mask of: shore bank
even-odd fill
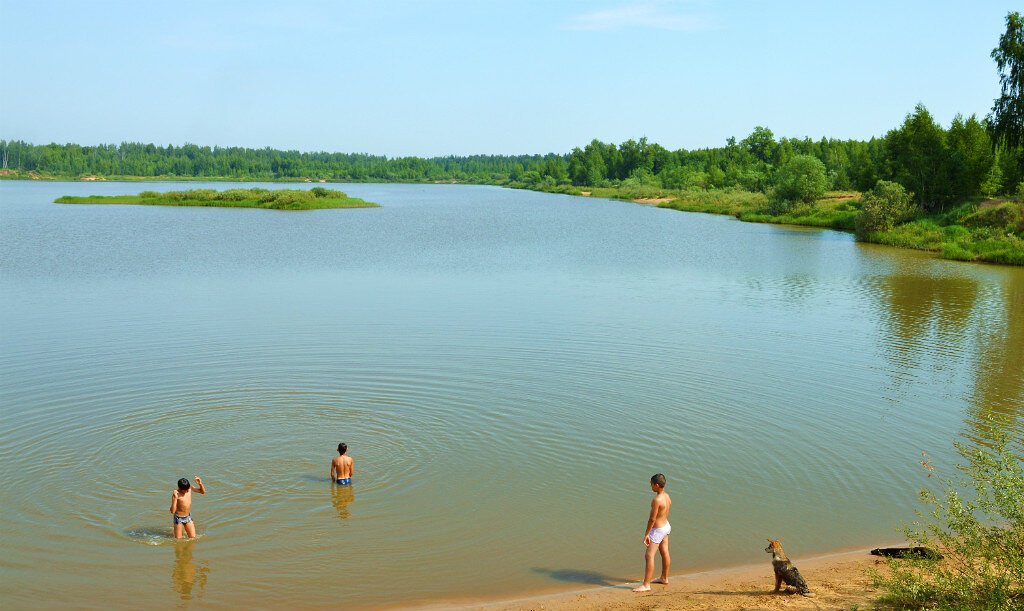
[[[754,610],[849,609],[868,606],[879,594],[871,585],[866,569],[886,561],[870,554],[867,548],[792,560],[808,583],[814,596],[806,597],[795,594],[777,594],[773,592],[774,584],[773,570],[766,553],[764,563],[672,576],[667,586],[652,585],[652,592],[636,593],[631,592],[637,581],[558,593],[549,593],[503,601],[452,601],[412,607],[395,607],[420,611],[460,610],[503,611],[579,611],[593,609],[611,609],[623,611],[639,611]]]
[[[858,237],[862,242],[931,252],[944,259],[959,261],[1024,266],[1024,202],[1008,198],[994,199],[972,198],[942,212],[925,215],[918,214],[886,230],[872,231]],[[619,187],[601,187],[583,191],[576,187],[561,185],[549,188],[518,187],[559,194],[624,200],[687,212],[696,212],[732,216],[745,222],[814,227],[854,233],[861,204],[861,193],[847,191],[827,192],[815,202],[795,204],[784,212],[771,212],[767,194],[734,188],[684,191],[661,190],[645,193]]]

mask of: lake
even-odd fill
[[[764,561],[765,538],[781,539],[792,558],[896,542],[899,522],[912,519],[927,475],[919,463],[925,450],[940,473],[951,475],[955,440],[973,440],[988,414],[1009,416],[1019,431],[1024,403],[1024,269],[946,262],[924,253],[858,244],[845,233],[755,224],[622,202],[465,185],[340,185],[340,190],[383,206],[377,209],[295,211],[52,204],[57,196],[132,194],[145,190],[236,187],[222,183],[63,183],[2,181],[0,190],[0,462],[3,466],[0,589],[5,608],[286,607],[354,609],[460,600],[489,600],[640,579],[651,474],[664,472],[673,498],[673,574]],[[178,477],[202,476],[210,493],[193,497],[199,540],[179,544],[170,539],[169,497]],[[357,467],[353,486],[341,489],[328,481],[337,443],[347,442]]]

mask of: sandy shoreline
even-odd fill
[[[885,561],[869,554],[869,548],[793,560],[816,596],[806,597],[793,594],[775,594],[773,573],[767,554],[764,563],[672,576],[668,586],[653,586],[650,593],[635,594],[631,590],[635,583],[592,588],[499,601],[453,601],[409,608],[426,611],[444,609],[500,611],[574,611],[586,609],[610,609],[634,611],[719,609],[723,610],[824,609],[852,609],[855,605],[866,606],[879,594],[872,586],[865,569]]]

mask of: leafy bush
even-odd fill
[[[808,155],[796,155],[783,166],[778,171],[775,185],[772,192],[770,209],[786,211],[792,206],[783,204],[783,202],[796,203],[796,202],[811,203],[823,196],[828,185],[828,180],[824,164],[818,158]]]
[[[1024,608],[1024,464],[1017,454],[1021,440],[1019,434],[1010,435],[1006,421],[989,419],[982,428],[978,447],[956,444],[959,455],[968,462],[957,467],[962,476],[938,480],[939,492],[925,489],[919,495],[930,510],[927,515],[918,511],[919,520],[900,529],[914,545],[937,547],[946,559],[939,561],[916,558],[890,560],[888,575],[872,570],[875,586],[885,590],[880,602],[899,608],[973,609],[1006,610]],[[921,463],[930,472],[934,470],[926,457]]]
[[[311,194],[316,197],[321,198],[327,197],[329,193],[328,189],[321,187],[315,187],[310,190]]]
[[[230,189],[218,193],[216,199],[222,201],[242,201],[248,199],[253,199],[254,195],[251,191],[243,189]]]
[[[768,179],[765,173],[752,169],[741,174],[738,178],[737,183],[746,190],[753,192],[764,192],[768,187]]]
[[[186,199],[201,201],[212,201],[217,199],[218,193],[216,190],[210,189],[194,189],[186,192]]]
[[[161,194],[155,191],[147,190],[139,193],[139,198],[147,198],[160,197]]]
[[[680,190],[686,190],[703,188],[707,180],[707,176],[704,172],[696,171],[685,166],[681,166],[664,171],[658,175],[662,182],[663,187],[667,189]]]
[[[528,185],[534,185],[538,184],[541,180],[541,174],[535,170],[531,170],[524,173],[521,181]]]
[[[300,202],[308,201],[314,198],[308,191],[296,190],[278,190],[270,193],[274,196],[272,201],[276,205],[286,206],[292,204]]]
[[[858,238],[862,239],[871,233],[888,231],[892,229],[898,224],[908,219],[913,213],[913,194],[908,192],[898,183],[879,180],[874,188],[866,193],[861,199],[861,209],[856,218],[855,229]]]
[[[182,201],[188,198],[186,192],[180,191],[169,191],[164,194],[166,198],[172,201]]]

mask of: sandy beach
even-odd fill
[[[626,611],[760,610],[849,609],[866,606],[879,594],[872,588],[866,569],[883,560],[869,554],[868,549],[836,553],[794,561],[811,588],[814,597],[806,597],[795,594],[775,594],[773,572],[767,556],[762,564],[672,576],[667,586],[654,585],[651,592],[638,594],[631,591],[636,582],[518,599],[509,601],[480,603],[454,602],[417,608],[501,611],[574,611],[586,609],[612,609]]]

